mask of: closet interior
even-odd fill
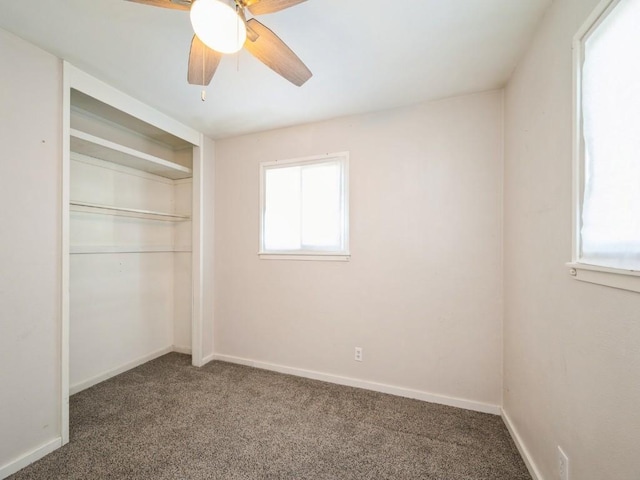
[[[116,374],[170,351],[191,352],[192,297],[192,188],[194,145],[145,121],[73,88],[70,94],[69,169],[69,386],[72,394]]]

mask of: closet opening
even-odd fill
[[[201,287],[200,220],[201,190],[198,185],[202,162],[200,136],[159,114],[65,63],[63,186],[63,270],[63,333],[61,371],[63,443],[68,443],[69,396],[153,359],[173,351],[192,355],[193,365],[201,365]]]

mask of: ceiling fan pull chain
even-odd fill
[[[207,53],[203,52],[202,59],[202,78],[203,88],[201,92],[201,100],[203,103],[206,99],[206,91],[205,78],[206,74],[205,73],[205,58],[206,54]]]
[[[240,64],[240,53],[241,49],[236,52],[236,64],[237,72],[239,72]],[[238,23],[236,24],[237,32],[237,37],[239,40],[240,36],[240,24]],[[240,6],[236,1],[236,14],[240,16]]]

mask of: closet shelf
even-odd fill
[[[99,214],[131,217],[174,222],[179,221],[185,221],[190,220],[191,216],[170,213],[146,210],[111,206],[77,201],[70,201],[70,210],[76,212],[94,213]]]
[[[170,245],[166,246],[162,245],[139,246],[121,245],[70,245],[70,254],[76,255],[85,254],[113,254],[136,253],[191,253],[191,246],[176,246]]]
[[[87,133],[76,129],[70,129],[70,141],[71,151],[150,173],[174,180],[192,177],[192,170],[186,167],[99,137]]]

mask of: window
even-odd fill
[[[640,60],[636,52],[640,41],[640,0],[612,0],[601,4],[578,34],[574,42],[576,90],[574,186],[574,247],[572,273],[579,279],[621,288],[640,291]]]
[[[269,162],[261,162],[261,233],[260,256],[268,259],[349,260],[348,231],[348,153],[338,153],[300,159]]]

